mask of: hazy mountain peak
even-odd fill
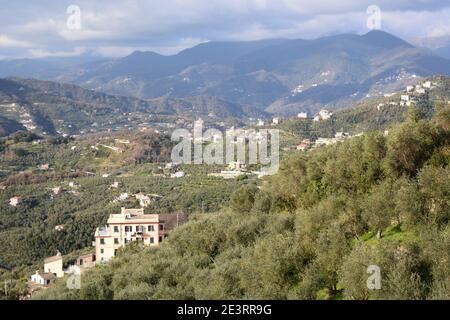
[[[384,31],[378,30],[373,30],[361,36],[361,39],[365,42],[374,46],[381,47],[387,49],[391,49],[397,47],[406,47],[411,48],[415,47],[402,39]]]

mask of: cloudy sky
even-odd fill
[[[366,12],[369,6],[376,5],[381,9],[381,29],[414,42],[436,47],[450,39],[450,0],[297,0],[124,0],[120,1],[102,0],[18,0],[12,1],[0,0],[0,58],[61,56],[66,57],[89,53],[112,57],[123,56],[135,50],[150,50],[165,54],[171,54],[205,41],[254,40],[268,38],[303,38],[308,39],[345,32],[362,34],[368,32],[367,20],[372,16]]]

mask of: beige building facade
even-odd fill
[[[186,220],[186,215],[182,214],[144,214],[144,209],[128,209],[122,208],[120,214],[112,214],[107,221],[107,225],[96,229],[95,236],[95,249],[96,263],[108,262],[111,258],[116,256],[119,249],[132,241],[142,241],[145,245],[152,246],[158,246],[164,239],[172,228],[182,223]]]
[[[62,255],[58,252],[57,255],[47,258],[44,261],[44,272],[47,273],[51,273],[55,275],[55,276],[59,278],[64,276],[63,265],[63,259]]]

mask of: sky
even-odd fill
[[[272,38],[312,39],[317,37],[342,33],[364,34],[372,28],[379,28],[417,44],[436,48],[450,41],[450,0],[261,0],[124,0],[120,1],[102,0],[13,0],[0,0],[0,59],[22,58],[65,57],[92,54],[108,57],[122,57],[136,50],[152,51],[168,55],[207,41],[242,41]],[[372,8],[379,8],[380,15]]]

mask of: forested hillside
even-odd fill
[[[136,244],[126,247],[110,264],[98,266],[82,275],[81,290],[68,290],[63,279],[54,286],[35,295],[36,299],[378,299],[450,299],[450,167],[450,104],[439,103],[433,119],[426,119],[424,109],[412,105],[408,111],[405,122],[392,127],[387,136],[377,132],[368,133],[341,143],[304,153],[296,153],[283,162],[279,173],[258,186],[250,181],[232,195],[229,207],[212,214],[197,214],[187,223],[171,233],[169,239],[158,248],[144,248]],[[378,265],[381,269],[382,290],[369,290],[366,285],[368,265]]]

